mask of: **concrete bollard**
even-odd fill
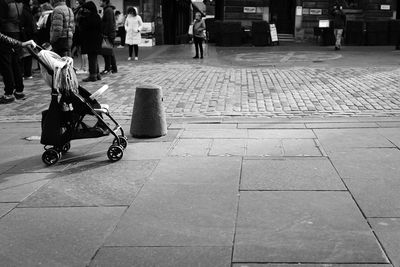
[[[136,87],[136,91],[132,116],[130,132],[133,137],[142,138],[153,138],[163,136],[167,134],[167,128],[166,117],[162,102],[163,100],[162,92],[162,88],[158,86],[150,85]]]

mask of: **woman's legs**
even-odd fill
[[[88,56],[89,73],[89,77],[83,80],[84,81],[86,82],[91,81],[97,81],[98,73],[99,72],[97,58],[97,54],[93,53],[89,53]]]
[[[129,58],[131,58],[133,53],[133,45],[128,45],[129,51]]]
[[[193,58],[198,58],[199,56],[199,45],[198,38],[196,37],[194,37],[195,52],[195,57]]]
[[[203,58],[203,39],[201,38],[197,38],[199,39],[198,43],[200,52],[200,58]]]
[[[133,46],[134,48],[135,56],[137,59],[139,51],[139,47],[137,44]]]
[[[196,54],[194,58],[198,58],[199,56],[199,49],[200,51],[200,58],[203,58],[203,49],[202,42],[203,44],[203,39],[198,37],[194,37],[194,42],[195,46]]]

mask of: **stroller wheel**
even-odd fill
[[[110,161],[115,162],[120,160],[123,156],[123,150],[124,150],[122,146],[113,145],[112,144],[108,150],[107,155]]]
[[[70,150],[71,146],[70,142],[67,143],[62,146],[61,152],[64,153],[68,152]]]
[[[120,143],[120,145],[124,148],[122,149],[126,149],[126,148],[128,144],[128,142],[127,137],[120,135],[118,136]],[[114,145],[118,146],[118,142],[117,138],[114,138],[113,142],[113,146]]]
[[[53,165],[59,161],[61,157],[61,155],[56,149],[52,148],[51,148],[47,150],[42,154],[42,160],[45,164],[49,166]]]

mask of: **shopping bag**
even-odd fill
[[[188,35],[193,36],[193,25],[190,25],[188,31]]]
[[[56,97],[52,97],[52,99],[48,110],[42,112],[42,125],[41,144],[45,145],[60,146],[64,145],[70,138],[66,127],[64,122],[65,120],[63,112],[60,106]]]
[[[113,46],[110,41],[106,38],[103,38],[101,49],[101,54],[104,55],[112,55],[113,50]]]

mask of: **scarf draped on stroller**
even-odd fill
[[[73,65],[73,59],[69,57],[61,57],[57,54],[51,51],[45,50],[41,50],[38,55],[41,60],[54,70],[54,79],[48,72],[45,68],[41,68],[41,73],[44,79],[49,86],[57,90],[57,92],[66,97],[70,96],[70,92],[77,94],[79,93],[79,86],[78,81]]]

